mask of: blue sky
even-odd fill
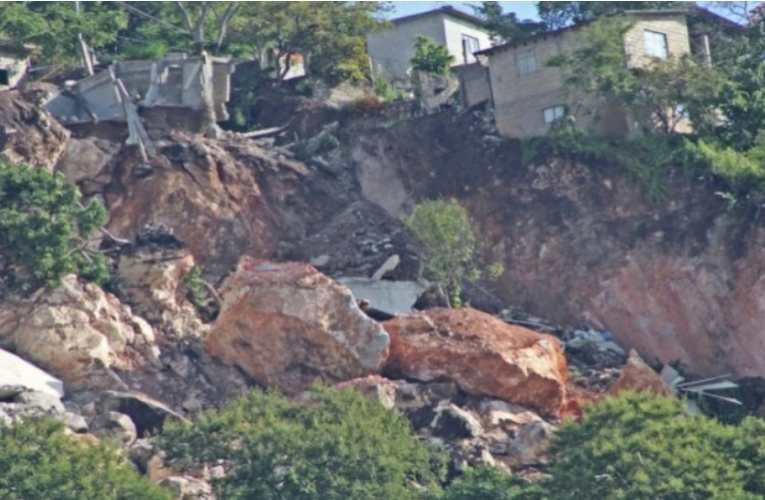
[[[468,13],[473,13],[471,6],[481,4],[477,1],[448,2],[444,1],[393,1],[391,3],[395,10],[391,13],[391,17],[398,17],[430,10],[446,5],[451,5]],[[534,1],[501,1],[500,4],[506,12],[515,12],[519,19],[536,19],[536,9]]]

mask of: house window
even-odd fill
[[[0,69],[0,85],[10,85],[10,71],[9,71],[5,69]]]
[[[653,57],[661,59],[667,59],[668,55],[668,47],[666,35],[663,33],[645,30],[644,35],[645,50],[647,55]]]
[[[480,44],[478,39],[474,37],[468,35],[462,34],[462,42],[464,63],[467,64],[474,53],[480,50]]]
[[[565,107],[561,105],[545,108],[543,111],[544,120],[546,124],[549,124],[564,117],[565,115]]]
[[[534,73],[538,70],[536,55],[533,50],[529,50],[516,53],[515,60],[516,72],[518,76],[522,76]]]

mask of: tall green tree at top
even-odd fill
[[[664,10],[688,8],[690,2],[675,1],[546,1],[539,1],[537,7],[539,16],[549,30],[551,30],[592,21],[602,16],[632,10]]]

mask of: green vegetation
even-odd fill
[[[487,267],[486,272],[476,266],[476,252],[477,238],[467,211],[457,200],[442,200],[426,200],[416,205],[410,214],[402,218],[402,222],[412,233],[420,245],[420,275],[435,282],[448,305],[457,307],[461,306],[461,291],[463,279],[480,279],[484,273],[491,279],[497,278],[505,271],[501,263],[495,263]]]
[[[417,36],[415,40],[415,53],[410,62],[414,71],[437,75],[444,75],[448,74],[449,70],[455,59],[453,55],[451,55],[446,47],[435,43],[432,39],[424,36]]]
[[[535,485],[531,485],[520,479],[507,474],[494,467],[483,466],[476,468],[469,468],[453,481],[444,492],[433,495],[432,500],[542,500],[543,490]]]
[[[626,11],[643,10],[682,9],[687,8],[687,3],[682,1],[555,1],[541,1],[537,3],[537,8],[540,19],[544,22],[548,29],[554,30],[567,26],[580,24],[592,21],[601,17]]]
[[[36,499],[75,500],[170,500],[169,494],[138,475],[116,450],[102,444],[93,444],[65,434],[62,424],[49,420],[29,419],[8,427],[0,427],[0,498],[10,500]]]
[[[160,446],[164,449],[171,464],[178,467],[212,465],[222,461],[228,470],[227,477],[213,481],[218,498],[234,499],[311,499],[381,499],[400,500],[420,497],[420,486],[437,485],[428,449],[417,441],[407,421],[402,417],[353,391],[315,388],[311,405],[303,406],[290,402],[280,395],[256,391],[220,411],[209,412],[200,416],[194,424],[174,423],[168,425],[160,437]]]
[[[32,169],[25,165],[5,164],[0,162],[0,252],[9,258],[12,266],[16,267],[18,283],[32,284],[45,283],[55,286],[63,273],[77,273],[100,284],[106,283],[110,277],[104,256],[89,250],[87,244],[89,235],[103,225],[108,215],[102,204],[94,200],[84,207],[80,202],[81,196],[77,188],[66,180],[62,174],[51,172],[43,168]]]

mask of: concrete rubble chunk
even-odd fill
[[[135,442],[137,438],[137,431],[135,425],[128,415],[116,412],[105,412],[95,416],[90,425],[91,433],[97,437],[111,439],[122,446],[127,448]]]
[[[350,292],[308,265],[300,263],[279,263],[243,257],[234,272],[225,282],[221,291],[222,302],[221,311],[205,341],[205,349],[212,356],[242,369],[258,383],[266,387],[276,388],[288,394],[297,394],[309,388],[316,379],[334,383],[380,372],[388,349],[389,337],[382,327],[362,313]]]
[[[153,399],[146,395],[138,392],[129,392],[107,391],[102,395],[101,402],[102,410],[121,413],[129,416],[135,425],[139,437],[143,436],[148,432],[154,432],[159,431],[167,420],[185,420],[185,418],[161,402]]]
[[[7,351],[0,349],[0,400],[12,397],[26,390],[33,390],[61,398],[65,395],[63,382],[23,359]]]

